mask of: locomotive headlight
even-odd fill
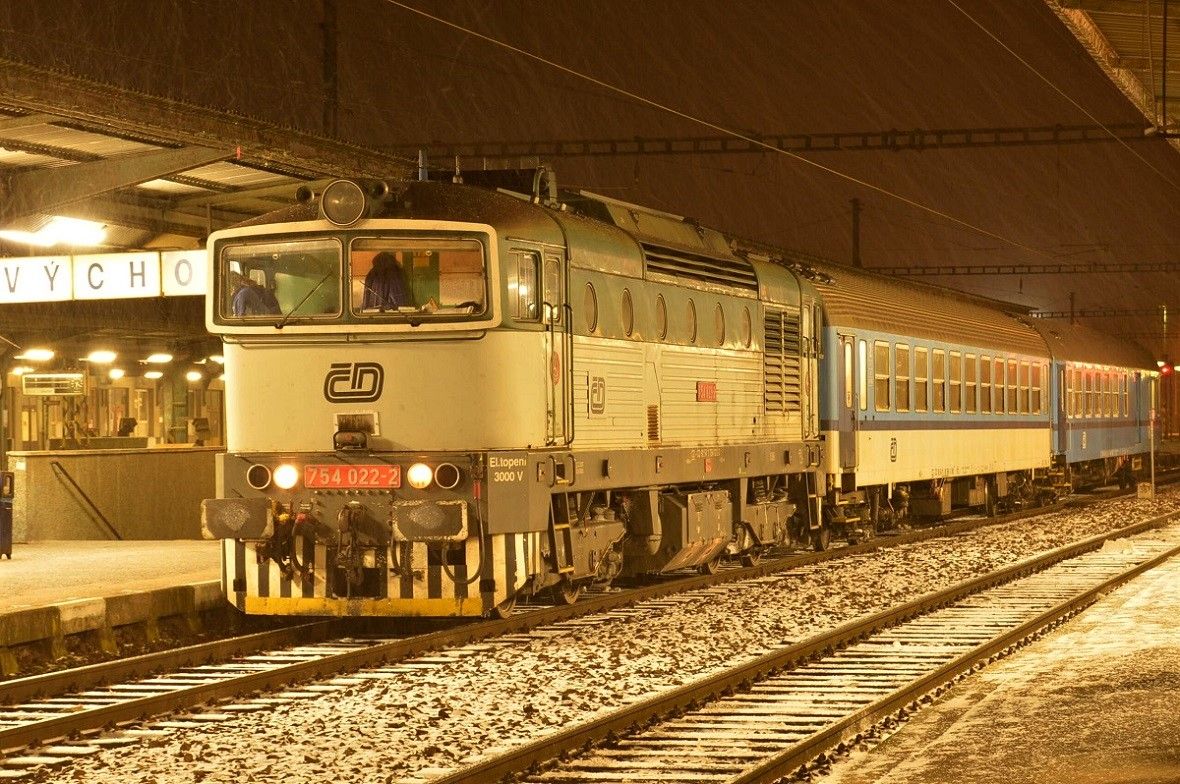
[[[416,489],[424,489],[430,485],[433,479],[433,469],[429,466],[423,463],[415,463],[408,468],[407,475],[407,481],[410,486]]]
[[[321,199],[321,210],[325,218],[338,226],[350,226],[360,220],[364,215],[367,205],[365,192],[357,183],[347,180],[336,180],[325,187]]]
[[[284,490],[288,490],[292,488],[297,484],[299,477],[299,471],[294,465],[284,463],[276,467],[273,472],[273,481],[276,486]]]

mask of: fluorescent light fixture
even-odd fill
[[[148,356],[145,361],[151,364],[165,364],[171,362],[173,359],[173,355],[165,352],[158,353],[154,353]]]
[[[22,353],[16,356],[17,359],[40,362],[54,359],[55,353],[52,349],[44,348],[31,348],[26,350]]]
[[[26,366],[14,366],[9,372],[13,375],[17,376],[21,376],[25,374],[33,371],[33,368]]]
[[[220,365],[224,365],[225,360],[223,355],[217,354],[209,355],[208,359],[213,362]]]
[[[106,227],[102,224],[91,221],[60,216],[54,216],[35,232],[21,231],[0,231],[0,238],[41,247],[49,247],[60,245],[91,247],[101,244],[106,237]]]
[[[108,372],[109,378],[113,380],[117,380],[124,377],[126,371],[122,368],[111,368]]]
[[[195,382],[199,381],[203,378],[203,374],[199,371],[194,369],[187,372],[185,376],[186,380],[190,382]]]
[[[110,350],[93,350],[86,356],[86,361],[97,364],[109,364],[117,358],[117,353]]]
[[[148,379],[155,380],[162,378],[164,372],[156,370],[151,371],[144,372],[144,378]]]

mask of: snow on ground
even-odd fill
[[[466,652],[426,655],[418,664],[372,672],[361,686],[192,730],[182,730],[142,745],[104,751],[59,770],[38,773],[36,781],[135,782],[317,782],[330,778],[382,782],[416,781],[436,777],[474,755],[519,744],[755,656],[774,644],[802,639],[845,622],[1079,539],[1180,507],[1180,492],[1151,501],[1122,500],[1083,510],[1060,510],[1032,519],[810,567],[742,583],[697,591],[641,607],[557,625],[526,635],[473,645]]]

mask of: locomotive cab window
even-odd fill
[[[475,239],[389,237],[358,239],[351,243],[349,268],[352,311],[362,317],[400,315],[453,317],[484,313],[487,284],[484,247]],[[536,269],[534,265],[530,287],[535,310]]]
[[[510,301],[513,305],[513,316],[520,321],[537,321],[540,317],[538,282],[540,261],[537,253],[526,251],[516,251],[511,254],[512,261],[509,266],[508,288]]]
[[[220,250],[217,270],[219,315],[223,320],[270,323],[295,317],[316,319],[333,318],[340,314],[340,273],[341,245],[336,239],[329,239],[274,241],[222,245]]]

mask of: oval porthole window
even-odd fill
[[[628,289],[624,289],[622,295],[622,314],[623,329],[625,336],[630,337],[634,330],[634,313],[632,296]]]
[[[722,305],[718,303],[715,309],[715,332],[716,342],[718,346],[724,345],[725,339],[725,315]]]
[[[748,307],[743,309],[742,337],[742,341],[745,347],[750,348],[752,341],[752,319],[750,311]]]
[[[662,295],[657,295],[656,300],[656,326],[659,340],[664,340],[667,336],[668,329],[667,308],[666,303]]]
[[[689,343],[695,344],[697,339],[697,315],[694,301],[689,299],[687,305],[687,312],[686,314],[689,339]]]
[[[589,332],[593,332],[597,329],[598,315],[598,306],[596,293],[592,283],[587,283],[585,290],[585,303],[584,303],[587,328]]]

